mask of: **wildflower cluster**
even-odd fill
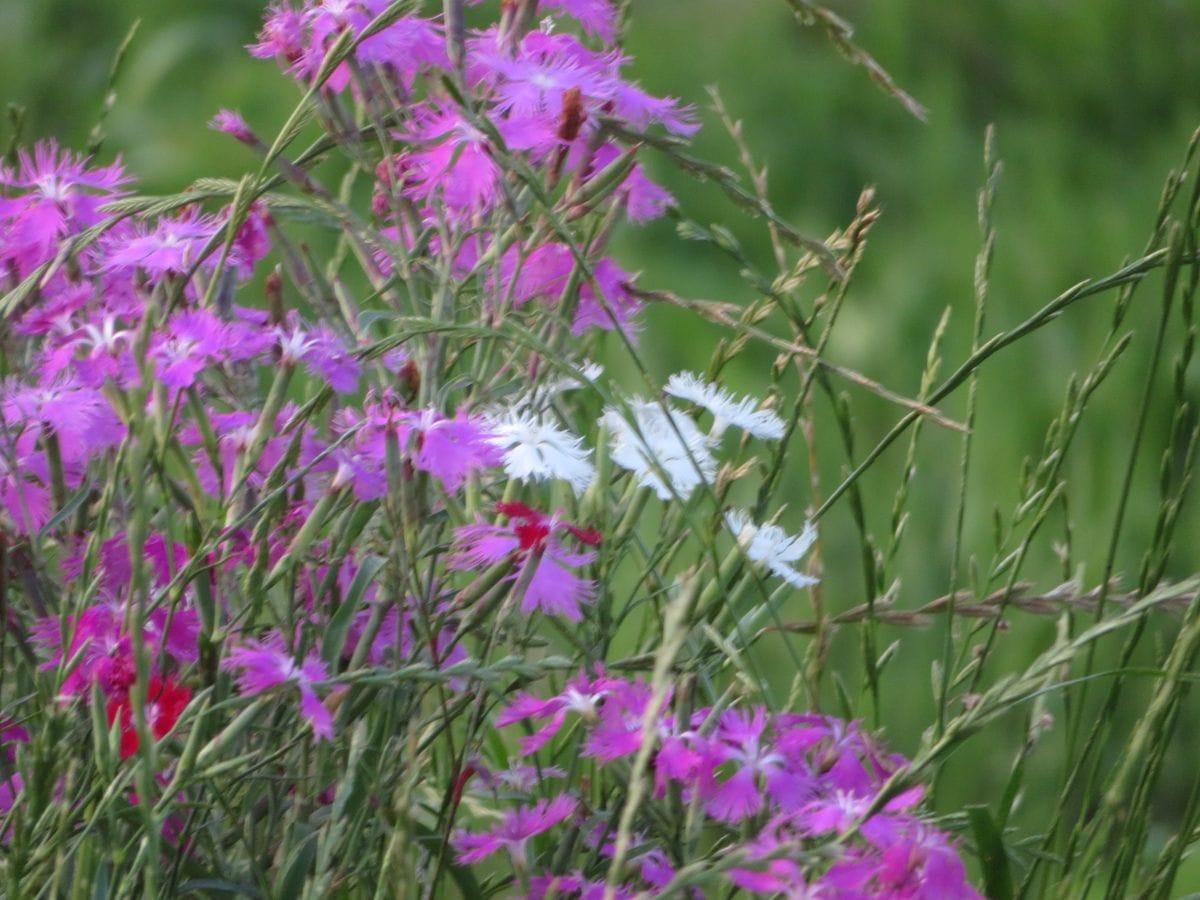
[[[658,704],[649,684],[602,675],[575,677],[560,694],[546,699],[522,693],[496,715],[496,725],[537,728],[519,741],[521,758],[566,759],[576,754],[612,777],[649,745],[653,792],[644,819],[659,831],[639,831],[622,859],[616,896],[631,897],[688,886],[678,868],[702,860],[734,886],[753,892],[802,897],[976,897],[949,836],[912,814],[924,791],[915,787],[890,798],[881,795],[887,779],[907,763],[902,757],[887,753],[855,724],[825,716],[767,712],[762,706],[748,710],[702,708],[686,716],[673,711],[670,696]],[[602,896],[615,853],[622,794],[595,786],[588,796],[575,796],[563,771],[541,762],[523,770],[542,774],[526,785],[514,787],[514,779],[480,772],[479,805],[501,799],[497,783],[506,783],[505,797],[540,796],[562,784],[562,792],[509,812],[501,825],[486,832],[459,831],[452,840],[464,863],[504,850],[517,873],[530,879],[531,896]],[[556,826],[569,830],[593,850],[594,873],[532,874],[529,841]],[[684,854],[679,853],[678,828],[687,821]],[[572,737],[552,743],[564,730]]]
[[[970,896],[954,842],[917,815],[920,789],[879,799],[900,762],[852,724],[821,716],[729,707],[708,677],[700,699],[605,675],[579,678],[545,701],[519,689],[545,675],[659,653],[661,618],[697,616],[663,665],[680,678],[712,656],[701,634],[746,642],[745,623],[773,613],[818,581],[803,563],[817,536],[810,523],[795,537],[776,522],[787,509],[733,504],[764,480],[796,423],[783,418],[778,377],[766,404],[720,386],[721,365],[628,392],[589,359],[607,347],[634,353],[646,294],[606,249],[615,226],[661,217],[675,201],[642,169],[643,131],[680,142],[697,129],[694,111],[628,81],[610,0],[504,0],[498,21],[468,28],[461,2],[430,18],[385,0],[311,0],[272,6],[251,54],[278,61],[306,96],[284,140],[266,142],[236,113],[222,110],[211,123],[261,157],[264,175],[235,184],[207,180],[172,198],[139,198],[119,161],[105,167],[42,142],[0,173],[0,278],[5,283],[4,379],[0,384],[0,534],[4,555],[5,660],[34,659],[0,686],[0,822],[19,878],[43,872],[30,826],[53,821],[86,862],[96,832],[168,861],[162,880],[242,884],[270,857],[282,883],[355,891],[379,877],[350,863],[335,876],[338,843],[350,833],[376,865],[468,880],[472,864],[531,896],[596,896],[611,864],[618,897],[667,890],[699,859],[714,885],[798,896]],[[615,826],[623,796],[555,768],[571,747],[607,778],[649,752],[652,798],[636,814],[633,844]],[[50,749],[67,732],[89,736],[89,767],[137,791],[95,790]],[[290,231],[292,219],[329,225],[337,245],[324,265]],[[323,135],[309,151],[290,151],[306,117],[319,121]],[[535,837],[557,826],[575,842],[556,859]],[[332,191],[311,170],[339,158],[346,188]],[[540,760],[536,772],[505,768],[509,750]],[[496,874],[492,854],[504,847],[513,874]],[[660,523],[657,551],[644,545],[648,521]],[[495,829],[482,823],[511,806]]]

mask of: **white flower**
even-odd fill
[[[751,561],[763,564],[775,574],[799,589],[814,584],[819,580],[799,571],[792,565],[801,559],[808,551],[816,540],[817,534],[815,526],[809,521],[799,536],[791,537],[778,526],[771,524],[755,525],[747,513],[741,510],[733,510],[726,513],[725,519],[727,526]]]
[[[566,480],[577,494],[583,492],[595,477],[595,469],[590,460],[590,451],[583,446],[582,439],[566,431],[547,419],[528,412],[512,410],[495,417],[492,423],[494,434],[492,442],[503,449],[505,471],[511,477],[522,481],[556,479]]]
[[[707,382],[691,372],[680,372],[671,376],[664,390],[669,394],[702,406],[714,416],[713,434],[719,436],[731,424],[759,438],[778,440],[785,435],[785,422],[772,411],[758,409],[759,404],[751,397],[745,397],[739,400],[722,388]]]
[[[712,482],[717,466],[711,450],[712,440],[702,433],[691,418],[681,412],[643,401],[634,401],[629,405],[634,414],[636,430],[616,408],[607,407],[600,423],[612,434],[611,458],[617,464],[633,472],[642,485],[653,488],[660,499],[668,500],[676,495],[685,500],[699,484]],[[669,485],[661,478],[665,472]]]

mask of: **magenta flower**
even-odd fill
[[[120,195],[119,188],[131,180],[117,163],[107,167],[88,169],[89,160],[60,150],[52,141],[35,145],[32,156],[22,150],[18,156],[19,165],[16,174],[0,167],[0,186],[27,191],[16,197],[0,200],[0,219],[8,222],[0,255],[13,261],[22,274],[53,257],[62,238],[68,234],[80,232],[100,222],[103,216],[99,208],[104,201]]]
[[[333,738],[334,724],[332,715],[316,694],[313,685],[329,680],[327,668],[315,651],[309,653],[302,663],[298,665],[279,632],[273,632],[264,640],[248,640],[230,651],[221,663],[222,669],[238,671],[237,684],[240,694],[253,696],[283,685],[295,684],[300,694],[300,713],[311,727],[317,740]]]
[[[489,832],[477,833],[458,831],[451,837],[451,843],[458,852],[459,863],[466,864],[477,862],[501,849],[507,849],[515,867],[520,870],[528,870],[527,843],[529,839],[548,830],[573,815],[577,808],[576,799],[566,795],[561,795],[549,801],[540,801],[532,807],[522,808],[508,812],[502,824]]]
[[[357,391],[361,370],[359,362],[347,348],[345,343],[328,325],[320,324],[311,329],[301,328],[297,320],[293,317],[287,328],[279,327],[276,332],[283,362],[292,365],[302,362],[315,374],[322,378],[331,388],[341,393]]]
[[[607,256],[596,263],[593,270],[594,279],[582,283],[576,316],[571,328],[572,335],[579,336],[592,326],[607,330],[631,331],[633,317],[642,310],[642,303],[630,290],[636,279],[635,275],[626,272]]]
[[[416,451],[412,458],[415,468],[429,473],[441,481],[449,493],[457,491],[470,473],[476,470],[500,465],[503,460],[502,451],[494,443],[494,434],[485,421],[471,418],[461,409],[454,418],[447,418],[434,410],[429,409],[418,411],[406,411],[397,416],[401,447],[415,447]]]
[[[25,431],[8,447],[0,446],[0,501],[16,531],[22,534],[32,535],[42,528],[53,515],[53,503],[49,488],[50,476],[44,453],[37,449],[36,432]]]
[[[247,47],[251,55],[260,58],[267,59],[278,57],[281,63],[291,67],[305,54],[307,38],[304,15],[286,3],[280,3],[270,7],[259,37],[259,42]]]
[[[521,503],[499,503],[495,509],[510,519],[505,525],[493,525],[482,521],[456,529],[456,550],[448,565],[456,569],[484,568],[514,557],[515,565],[505,580],[526,585],[520,608],[526,615],[536,610],[552,615],[561,615],[572,621],[582,621],[581,605],[593,599],[595,584],[572,571],[595,560],[595,552],[578,553],[567,550],[562,543],[562,534],[569,534],[584,545],[595,546],[601,541],[600,533],[564,522],[556,516],[547,516]]]
[[[616,193],[624,199],[626,213],[631,222],[642,224],[662,216],[668,207],[674,205],[674,199],[670,193],[649,178],[640,164],[634,164]],[[617,159],[622,151],[613,144],[604,144],[593,153],[590,174],[595,175]]]
[[[587,723],[595,722],[602,702],[610,692],[613,681],[602,674],[593,680],[584,673],[568,682],[562,694],[543,700],[527,693],[521,693],[497,714],[496,727],[502,727],[532,719],[549,719],[535,734],[520,739],[521,755],[526,756],[536,752],[554,737],[565,723],[568,713],[579,714]]]
[[[127,234],[111,237],[104,245],[105,259],[101,270],[137,269],[146,273],[152,283],[170,275],[184,274],[198,259],[223,226],[218,220],[207,216],[187,215],[176,219],[160,219],[155,226],[137,225]]]
[[[259,140],[243,117],[235,111],[222,108],[210,122],[210,127],[217,131],[230,135],[240,142],[253,146],[258,144]]]
[[[108,697],[123,697],[135,678],[132,637],[124,631],[125,605],[104,601],[66,618],[66,632],[61,632],[59,616],[50,616],[37,622],[31,630],[36,642],[52,656],[41,668],[48,671],[56,670],[65,660],[79,660],[60,685],[59,698],[65,700],[87,695],[95,682]],[[200,620],[194,611],[182,608],[172,616],[165,610],[156,610],[148,619],[142,638],[153,654],[165,652],[182,664],[196,659]]]
[[[429,204],[444,204],[444,212],[453,220],[464,220],[489,209],[497,199],[501,174],[499,166],[492,158],[489,143],[484,133],[467,121],[458,109],[451,107],[422,106],[415,110],[413,127],[402,137],[421,148],[412,150],[407,157],[407,178],[401,190],[415,202]]]

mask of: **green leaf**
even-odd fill
[[[972,806],[966,810],[975,838],[987,896],[992,900],[1011,900],[1013,893],[1012,880],[1008,857],[1003,844],[1002,834],[988,810],[982,806]]]
[[[326,633],[322,648],[322,658],[330,667],[342,655],[348,631],[366,590],[387,561],[381,556],[368,556],[361,563],[342,603],[331,618]]]

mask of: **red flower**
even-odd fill
[[[151,678],[148,691],[145,711],[149,726],[155,740],[159,740],[172,730],[191,698],[191,689],[155,674]],[[110,727],[120,717],[121,742],[120,755],[123,760],[135,755],[140,745],[134,720],[131,700],[127,694],[123,697],[109,699],[107,706],[107,720]]]

